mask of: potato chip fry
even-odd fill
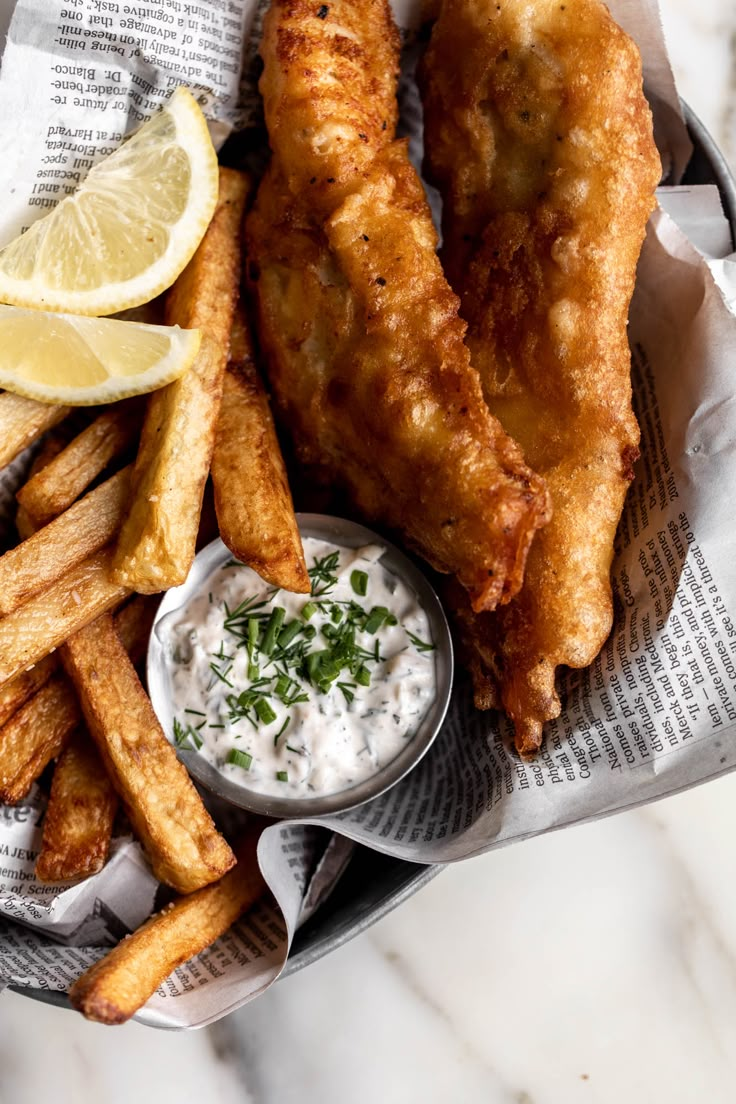
[[[130,470],[126,468],[117,473],[44,527],[0,558],[0,616],[7,616],[33,595],[44,590],[85,559],[102,548],[111,540],[121,523],[129,492]]]
[[[132,508],[122,528],[115,557],[113,576],[115,581],[141,593],[154,593],[184,582],[193,560],[203,494],[211,460],[241,266],[241,224],[249,185],[247,176],[228,169],[220,169],[220,195],[215,215],[194,257],[174,285],[167,304],[167,322],[187,328],[199,328],[203,339],[194,365],[184,376],[151,395],[132,477]]]
[[[61,754],[55,767],[50,796],[44,820],[42,844],[35,870],[38,879],[45,882],[68,882],[80,880],[97,872],[106,864],[118,799],[94,745],[84,731],[78,730]]]
[[[236,311],[231,339],[231,354],[225,378],[211,467],[211,471],[220,536],[235,557],[253,569],[268,583],[290,591],[309,593],[310,585],[286,472],[265,389],[253,361],[251,339],[244,311],[241,304]]]
[[[0,397],[0,468],[6,466],[21,452],[46,431],[61,422],[70,411],[69,407],[42,403],[16,395],[10,392],[1,392]]]
[[[70,1001],[86,1018],[107,1024],[121,1024],[130,1018],[152,995],[161,983],[178,967],[208,947],[231,927],[265,892],[266,886],[257,864],[255,834],[251,834],[238,850],[238,864],[216,883],[177,900],[153,917],[88,970],[75,982],[69,993]]]
[[[152,706],[113,627],[112,618],[107,613],[67,640],[61,654],[66,668],[77,689],[87,725],[132,824],[147,853],[156,877],[183,893],[194,891],[222,876],[236,861],[228,845],[217,831],[185,769],[162,730]]]
[[[40,594],[30,599],[11,614],[0,620],[0,685],[7,681],[48,655],[72,633],[78,631],[101,613],[121,603],[129,593],[126,589],[111,582],[109,576],[111,549],[104,549],[81,563]]]
[[[109,463],[132,446],[139,431],[141,418],[139,403],[123,403],[102,413],[39,471],[33,474],[17,494],[18,501],[39,528],[65,511],[101,473]]]

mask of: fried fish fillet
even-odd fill
[[[458,576],[476,610],[492,609],[518,591],[531,538],[548,517],[548,498],[542,481],[526,466],[519,450],[488,412],[463,339],[465,327],[436,255],[436,237],[420,181],[409,162],[405,142],[394,140],[398,40],[386,0],[343,0],[320,7],[302,0],[275,0],[266,19],[261,50],[265,65],[261,82],[273,158],[247,222],[248,274],[257,301],[259,332],[275,397],[302,462],[322,468],[328,477],[347,486],[358,509],[398,530],[437,569]]]
[[[522,592],[498,614],[475,617],[466,609],[463,621],[481,664],[496,679],[502,705],[514,723],[519,751],[532,754],[541,742],[543,722],[560,712],[554,677],[558,666],[584,667],[593,660],[610,630],[612,615],[610,580],[613,541],[638,449],[639,432],[631,407],[630,358],[625,329],[637,261],[660,172],[637,49],[598,0],[503,0],[445,0],[421,69],[427,168],[443,197],[443,261],[452,287],[460,294],[473,366],[479,371],[488,407],[520,444],[530,465],[544,476],[553,498],[553,520],[532,545]]]

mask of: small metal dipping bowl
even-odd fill
[[[396,547],[369,529],[351,521],[319,514],[298,514],[301,535],[353,548],[375,543],[385,549],[380,562],[387,572],[400,578],[413,592],[428,618],[434,649],[436,694],[417,730],[397,756],[369,778],[348,789],[332,794],[306,798],[278,797],[259,793],[227,778],[196,751],[177,749],[177,754],[191,775],[202,785],[226,801],[255,813],[280,819],[329,815],[347,810],[376,797],[401,780],[424,756],[441,728],[450,700],[453,675],[453,653],[451,637],[443,610],[436,593],[420,570]],[[164,619],[181,608],[204,588],[210,575],[233,556],[219,538],[200,551],[185,583],[167,592],[158,609],[150,639],[147,658],[148,689],[155,712],[168,737],[173,731],[174,715],[169,675],[170,666],[158,629]]]

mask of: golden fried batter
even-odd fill
[[[257,298],[260,336],[275,397],[303,462],[322,466],[328,475],[348,487],[359,510],[396,528],[438,569],[456,574],[469,593],[474,609],[492,609],[518,590],[531,537],[547,517],[548,501],[542,482],[524,465],[520,452],[488,412],[465,345],[456,296],[450,291],[435,252],[436,238],[422,187],[408,160],[405,142],[393,141],[398,41],[385,0],[344,0],[320,7],[298,0],[276,0],[267,16],[262,47],[265,68],[261,83],[274,156],[247,224],[250,281]]]
[[[520,445],[533,469],[543,475],[552,494],[553,521],[533,542],[522,592],[505,610],[476,619],[466,610],[462,619],[484,665],[497,680],[502,704],[515,724],[518,750],[530,754],[540,745],[543,721],[560,713],[554,675],[558,665],[583,667],[593,660],[610,630],[612,611],[609,575],[614,535],[638,450],[638,428],[631,409],[630,358],[625,329],[637,260],[660,171],[637,49],[598,0],[445,0],[422,66],[427,166],[443,197],[443,261],[452,287],[461,295],[461,313],[469,325],[467,341],[490,408]]]

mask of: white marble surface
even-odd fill
[[[272,990],[256,1004],[203,1032],[172,1036],[133,1025],[109,1030],[8,993],[0,1001],[0,1102],[36,1102],[42,1095],[57,1104],[156,1102],[241,1104],[456,1104],[646,1104],[650,1102],[731,1104],[736,1095],[736,776],[644,809],[516,846],[448,870],[411,901],[348,946]],[[736,166],[736,4],[727,0],[662,0],[663,18],[679,88]]]

